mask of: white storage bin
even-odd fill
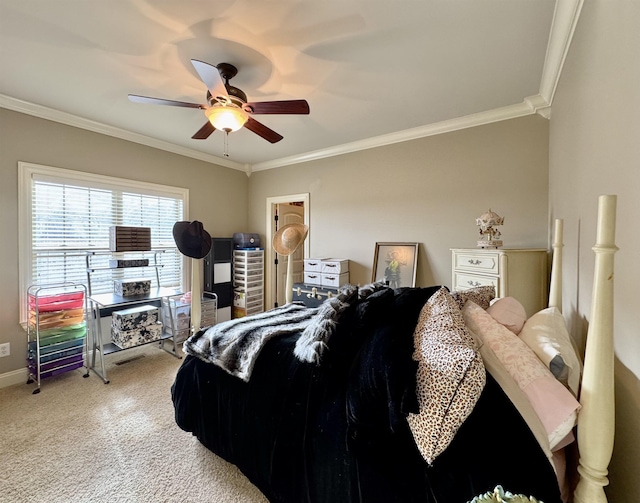
[[[322,283],[322,274],[319,272],[314,272],[304,271],[304,283],[308,284],[317,285],[321,285]]]
[[[322,261],[326,259],[314,258],[310,258],[308,259],[304,259],[304,272],[321,272],[322,268]]]
[[[341,274],[349,271],[349,260],[347,259],[332,258],[322,259],[321,266],[321,273]]]
[[[235,264],[252,263],[263,263],[263,251],[258,251],[252,252],[248,251],[240,253],[234,251],[234,260]]]
[[[243,276],[234,276],[234,286],[237,287],[242,288],[246,290],[253,288],[259,288],[263,286],[263,281],[261,277],[247,278]]]
[[[321,286],[326,287],[338,287],[348,283],[349,281],[349,272],[338,274],[328,274],[324,273],[320,275],[321,277]]]

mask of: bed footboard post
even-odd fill
[[[555,229],[553,245],[553,249],[549,299],[548,306],[558,308],[562,313],[562,270],[563,236],[563,219],[555,219]]]
[[[596,255],[590,320],[588,328],[580,402],[582,406],[578,419],[578,443],[580,455],[578,470],[580,477],[574,496],[575,503],[605,503],[607,499],[603,488],[608,484],[608,467],[613,451],[615,419],[614,400],[613,300],[614,254],[618,249],[615,244],[615,225],[617,196],[613,195],[606,195],[599,198],[596,245],[592,248]]]

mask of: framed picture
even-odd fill
[[[416,278],[418,247],[418,243],[403,243],[377,242],[375,248],[372,278],[372,282],[379,281],[387,282],[391,288],[408,287],[414,287]]]

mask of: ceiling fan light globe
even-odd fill
[[[248,114],[243,110],[236,106],[214,105],[206,110],[205,114],[210,122],[216,129],[229,132],[230,131],[238,131],[248,121]]]

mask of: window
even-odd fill
[[[111,256],[109,249],[109,228],[114,225],[151,227],[151,246],[157,255],[160,286],[182,289],[186,283],[183,271],[183,257],[176,249],[172,233],[173,223],[184,219],[188,200],[188,189],[178,188],[19,162],[20,256],[21,298],[25,298],[27,288],[33,284],[49,284],[70,281],[87,284],[87,251],[97,252],[91,259],[91,267],[106,267]],[[93,294],[110,292],[113,288],[112,278],[140,278],[142,274],[156,284],[156,273],[151,267],[139,270],[132,268],[115,271],[105,270],[92,274],[91,285]],[[128,252],[127,258],[149,258],[152,264],[155,256],[147,252]],[[21,312],[21,321],[27,313]]]

